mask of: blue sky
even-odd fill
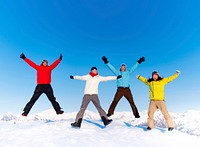
[[[0,64],[1,68],[0,77],[0,100],[0,113],[10,112],[17,113],[21,113],[26,103],[30,100],[36,85],[36,72],[18,57],[22,52],[35,63],[40,64],[42,59],[47,59],[51,63],[58,58],[61,52],[63,55],[63,59],[59,66],[52,72],[52,86],[57,100],[66,112],[78,111],[80,107],[83,95],[84,86],[85,82],[69,79],[69,75],[83,75],[87,74],[92,66],[96,66],[100,75],[105,76],[114,75],[102,62],[101,57],[105,55],[116,68],[119,68],[121,63],[126,63],[128,68],[135,64],[138,59],[143,55],[147,60],[137,68],[131,77],[131,88],[134,99],[139,111],[147,110],[149,101],[148,94],[148,87],[134,77],[139,74],[149,78],[153,70],[158,70],[161,76],[166,77],[174,73],[177,68],[181,71],[180,77],[166,86],[165,91],[167,106],[169,111],[174,112],[184,112],[191,109],[199,110],[200,101],[199,97],[200,93],[199,89],[200,85],[199,74],[200,64],[200,10],[199,12],[200,1],[178,0],[160,1],[162,0],[138,0],[134,1],[130,0],[103,0],[99,1],[95,0],[54,0],[32,1],[14,0],[6,1],[0,0],[0,47],[1,51],[0,58]],[[107,111],[113,99],[116,89],[116,84],[115,80],[99,84],[99,97],[103,108]],[[33,107],[30,113],[39,112],[53,107],[43,94]],[[124,97],[117,106],[116,111],[131,111],[130,106]],[[93,105],[89,104],[88,110],[95,110]]]

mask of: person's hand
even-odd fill
[[[120,76],[117,76],[117,80],[118,79],[122,78],[122,75],[118,75]]]
[[[70,75],[70,79],[74,79],[74,76]]]
[[[143,57],[141,57],[137,62],[140,64],[145,61],[145,58]]]
[[[63,57],[61,53],[59,59],[62,60],[62,56]]]
[[[109,63],[107,58],[104,56],[103,55],[102,60],[103,60],[105,64]]]
[[[178,70],[176,70],[176,73],[178,74],[182,73]]]
[[[23,52],[20,56],[20,58],[22,58],[24,60],[26,58],[24,53]]]

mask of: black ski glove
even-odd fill
[[[117,76],[117,80],[118,79],[122,78],[122,75],[118,75],[120,76]]]
[[[59,58],[61,59],[59,60],[62,60],[62,56],[63,57],[61,53]]]
[[[23,52],[20,56],[20,58],[22,58],[24,60],[26,58]]]
[[[103,60],[105,64],[109,63],[107,58],[104,56],[103,55],[102,60]]]
[[[73,79],[74,79],[74,76],[70,75],[70,78]]]
[[[143,57],[141,57],[137,62],[140,64],[145,61],[145,58]]]

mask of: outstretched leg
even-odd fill
[[[50,84],[44,85],[45,87],[44,88],[44,92],[47,96],[52,105],[55,110],[57,114],[61,114],[65,111],[61,111],[61,108],[58,102],[57,103],[55,96],[54,98],[53,90]]]
[[[83,118],[83,116],[88,105],[91,99],[91,95],[85,94],[83,98],[81,107],[78,113],[77,114],[75,121],[78,122],[79,119],[82,118]]]
[[[100,116],[100,117],[105,116],[103,117],[107,118],[106,112],[104,111],[100,104],[100,102],[97,95],[95,94],[91,96],[94,98],[91,99],[96,108],[97,109]]]
[[[168,126],[168,128],[174,128],[174,124],[167,110],[166,105],[164,101],[160,101],[158,106],[164,117]]]
[[[105,126],[106,126],[112,122],[112,119],[108,119],[108,118],[105,111],[103,109],[100,104],[100,102],[97,95],[95,94],[93,95],[91,96],[93,96],[91,100],[92,100],[93,103],[98,111],[99,114]]]
[[[36,102],[42,93],[43,93],[40,85],[37,85],[36,87],[33,95],[29,102],[27,103],[23,110],[24,112],[23,111],[22,115],[27,116],[35,102]]]
[[[150,129],[154,128],[154,114],[158,107],[157,108],[156,101],[150,101],[148,112],[148,126]]]
[[[124,95],[125,97],[128,101],[132,109],[132,111],[134,115],[136,118],[140,118],[140,116],[137,108],[133,100],[133,97],[129,88],[125,89],[125,94]]]
[[[122,98],[123,94],[123,90],[120,88],[118,88],[113,101],[112,102],[109,108],[108,113],[107,115],[110,116],[114,114],[114,111],[120,99]]]

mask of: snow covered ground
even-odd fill
[[[112,116],[113,122],[105,128],[97,112],[86,111],[81,129],[77,129],[71,128],[70,124],[74,121],[77,112],[65,113],[62,115],[56,115],[54,110],[50,109],[40,113],[30,115],[27,117],[23,117],[18,114],[7,113],[0,116],[0,146],[3,147],[91,147],[95,146],[98,147],[122,147],[120,146],[132,147],[200,147],[200,112],[192,110],[185,113],[170,113],[176,126],[175,130],[171,132],[167,131],[166,125],[162,115],[159,110],[155,114],[155,125],[158,127],[153,130],[149,131],[146,130],[147,124],[147,111],[140,112],[141,118],[137,119],[133,117],[131,112],[117,112]]]

